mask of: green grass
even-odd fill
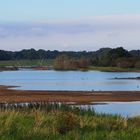
[[[4,61],[0,61],[0,67],[9,66],[40,66],[40,65],[44,66],[53,65],[53,60],[51,59],[47,60],[43,60],[45,61],[39,60],[16,60]]]
[[[99,67],[95,66],[91,66],[87,69],[90,70],[95,70],[100,71],[113,72],[126,72],[129,71],[127,72],[132,71],[140,71],[140,69],[138,68],[127,68],[113,67]]]
[[[54,60],[53,59],[49,59],[47,60],[16,60],[4,61],[0,61],[0,67],[11,66],[32,66],[30,67],[35,66],[53,66],[54,62]],[[112,72],[125,72],[129,71],[127,72],[132,71],[140,71],[140,69],[138,68],[127,68],[111,67],[102,67],[92,66],[87,67],[89,68],[83,69],[78,69],[82,71],[93,70],[101,71]]]
[[[72,108],[65,105],[59,106],[57,104],[53,105],[49,105],[49,107],[45,106],[39,107],[41,106],[17,108],[12,107],[5,109],[2,108],[0,111],[0,140],[139,140],[140,136],[140,117],[134,118],[123,118],[119,116],[108,115],[102,114],[97,114],[93,111],[89,110],[85,111],[81,109],[76,108]]]

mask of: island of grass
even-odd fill
[[[87,70],[101,71],[104,72],[140,72],[140,68],[128,68],[114,67],[103,67],[93,66],[89,66]]]

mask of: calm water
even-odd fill
[[[123,90],[131,91],[136,90],[134,91],[139,91],[140,89],[140,80],[111,80],[111,78],[115,78],[116,77],[120,78],[131,77],[140,77],[140,73],[132,72],[114,72],[116,73],[110,72],[88,71],[87,72],[75,71],[60,72],[58,71],[40,71],[26,70],[23,70],[19,71],[12,71],[0,72],[0,85],[5,85],[20,86],[16,89],[38,90],[104,90],[113,91],[118,90],[125,91]],[[96,112],[101,113],[119,114],[125,117],[129,116],[129,117],[133,116],[140,115],[140,102],[129,102],[125,103],[121,102],[118,103],[114,102],[110,102],[112,103],[104,104],[93,105],[87,106],[85,105],[81,106],[85,108],[89,107],[94,108]]]
[[[111,78],[112,78],[119,77],[117,78],[126,77],[140,77],[140,73],[130,72],[115,72],[117,73],[109,72],[89,71],[85,72],[77,71],[69,71],[65,72],[53,71],[40,71],[23,70],[19,71],[12,71],[0,72],[0,85],[10,85],[19,86],[18,89],[37,90],[112,90],[110,91],[119,90],[140,90],[140,80],[111,80]]]
[[[81,105],[81,108],[88,109],[88,108],[93,109],[98,113],[112,114],[116,115],[120,115],[124,117],[129,117],[140,116],[140,101],[136,102],[108,102],[100,104],[94,105]]]

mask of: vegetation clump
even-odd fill
[[[3,140],[41,140],[75,140],[73,139],[80,140],[118,140],[130,140],[134,139],[135,140],[139,140],[140,136],[140,117],[130,118],[124,118],[120,116],[115,115],[111,115],[99,114],[96,113],[90,109],[89,110],[85,110],[75,107],[65,105],[51,104],[41,104],[41,106],[37,104],[26,106],[14,106],[10,105],[5,108],[2,107],[0,111],[0,139]]]
[[[90,63],[88,59],[82,58],[72,58],[66,55],[62,55],[58,57],[55,59],[54,65],[54,69],[59,70],[72,70],[87,69],[89,65],[89,63]]]
[[[79,125],[77,116],[75,114],[71,112],[67,112],[67,113],[62,112],[60,113],[59,113],[56,119],[56,127],[57,131],[61,134],[64,134],[68,133],[68,132],[79,128],[78,125]]]

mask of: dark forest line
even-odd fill
[[[102,48],[96,51],[89,51],[91,52],[83,51],[76,52],[72,51],[61,51],[53,50],[55,51],[45,50],[41,50],[43,49],[37,50],[33,49],[18,51],[12,52],[14,51],[8,51],[0,50],[0,59],[1,61],[10,60],[50,60],[48,59],[54,60],[54,68],[58,70],[71,70],[87,68],[90,66],[109,67],[131,68],[140,68],[140,50],[132,50],[130,51],[126,50],[122,47],[111,49],[113,48]]]

